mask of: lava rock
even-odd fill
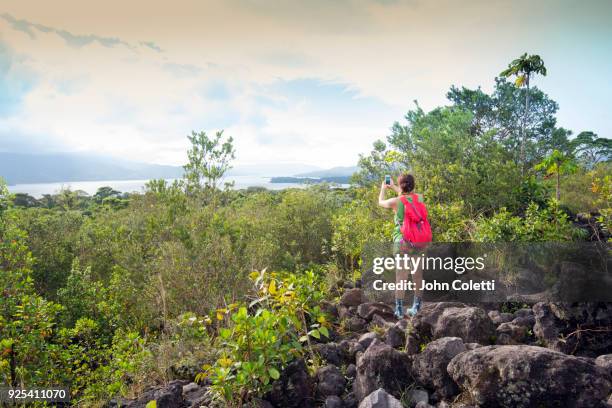
[[[332,364],[319,368],[316,373],[317,383],[317,393],[323,398],[334,395],[337,396],[342,394],[346,386],[346,380],[338,368]]]
[[[379,388],[368,395],[363,399],[359,405],[359,408],[403,408],[401,402],[381,388]]]
[[[353,306],[357,306],[361,304],[363,300],[363,291],[359,288],[353,288],[345,291],[341,297],[340,304],[348,307]]]
[[[373,341],[377,339],[378,337],[377,333],[372,332],[368,332],[362,335],[361,335],[358,341],[361,345],[362,345],[363,349],[367,349]]]
[[[413,363],[412,367],[414,375],[417,381],[428,389],[434,392],[432,397],[436,401],[449,398],[457,394],[459,390],[457,386],[446,370],[450,361],[457,355],[467,350],[462,340],[457,337],[447,337],[435,340],[428,344],[422,352],[413,357]]]
[[[392,347],[396,348],[404,346],[406,342],[406,336],[405,331],[396,325],[395,325],[387,329],[385,342]]]
[[[412,363],[410,357],[405,353],[399,352],[383,342],[377,342],[370,346],[362,356],[358,359],[357,366],[357,375],[353,385],[353,390],[358,400],[362,400],[371,393],[379,388],[383,388],[395,396],[400,397],[404,389],[410,384],[412,376]]]
[[[312,378],[309,375],[304,361],[300,359],[290,362],[286,368],[281,372],[281,377],[272,384],[272,389],[265,398],[275,406],[290,408],[306,408],[314,406],[314,386]]]
[[[463,396],[479,406],[514,407],[567,406],[599,406],[611,391],[612,380],[602,367],[597,366],[591,359],[571,356],[541,347],[522,345],[513,346],[488,346],[458,354],[452,359],[447,368],[448,372],[463,391]]]

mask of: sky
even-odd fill
[[[374,140],[386,137],[394,121],[401,121],[416,99],[425,110],[448,103],[444,96],[452,84],[491,91],[494,77],[524,51],[542,56],[550,74],[532,81],[560,105],[557,124],[575,131],[591,130],[603,137],[612,137],[612,126],[609,115],[612,104],[612,0],[588,1],[406,0],[269,1],[257,0],[176,0],[169,2],[134,0],[76,1],[0,0],[0,151],[36,152],[87,152],[152,163],[180,165],[186,161],[187,136],[192,130],[212,132],[222,129],[235,140],[238,165],[271,162],[301,163],[325,167],[356,165],[359,153],[368,153]]]

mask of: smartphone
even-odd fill
[[[391,176],[389,175],[385,175],[385,183],[386,185],[390,185],[391,183]]]

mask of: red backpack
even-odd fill
[[[427,218],[428,215],[427,210],[424,204],[418,200],[418,195],[414,194],[410,194],[411,200],[407,199],[403,194],[400,199],[404,206],[404,215],[403,224],[400,229],[404,241],[409,242],[413,247],[420,248],[424,248],[431,242],[432,238],[431,226]]]

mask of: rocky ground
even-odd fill
[[[422,310],[414,317],[396,321],[389,305],[365,301],[361,288],[347,287],[338,304],[326,304],[327,309],[341,324],[343,335],[335,333],[327,343],[319,343],[314,346],[323,363],[314,375],[310,375],[303,361],[292,361],[273,386],[273,390],[262,400],[254,401],[252,405],[264,408],[272,407],[295,408],[322,407],[331,408],[476,407],[612,407],[612,303],[587,303],[575,304],[541,303],[509,313],[498,310],[499,305],[470,305],[449,302],[424,303]],[[210,399],[207,387],[186,381],[175,381],[166,386],[152,389],[136,401],[114,401],[110,406],[144,407],[148,401],[156,399],[158,408],[209,407]]]

